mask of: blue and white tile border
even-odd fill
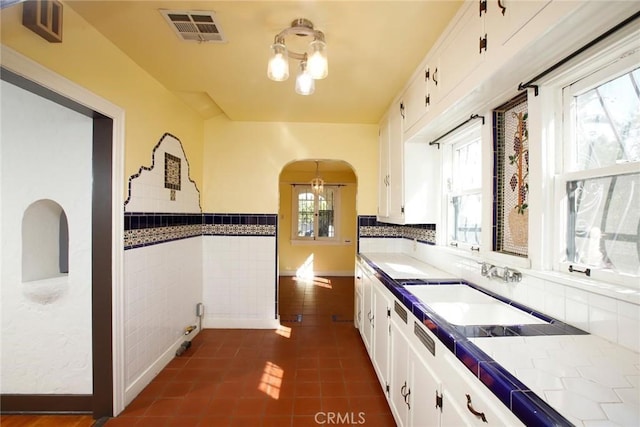
[[[401,225],[390,224],[377,221],[376,216],[364,215],[358,215],[358,239],[363,238],[404,238],[412,240],[416,240],[421,243],[434,245],[436,241],[436,224],[423,224]]]
[[[211,213],[199,214],[147,213],[134,213],[124,212],[124,250],[158,244],[176,240],[206,235],[211,236],[256,236],[277,237],[277,214],[219,214]]]

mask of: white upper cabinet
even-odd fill
[[[551,0],[488,0],[485,18],[485,27],[490,35],[492,46],[501,46],[506,44],[534,18],[539,13],[553,1]]]
[[[379,132],[379,152],[378,195],[378,209],[377,214],[378,218],[387,218],[389,214],[389,150],[390,138],[389,134],[390,133],[388,112],[383,118],[380,123]]]
[[[406,108],[403,98],[394,103],[380,124],[380,158],[378,221],[396,224],[432,224],[437,222],[439,209],[440,165],[440,153],[423,142],[405,142],[403,134],[406,118]]]
[[[405,124],[404,129],[408,131],[428,110],[432,101],[432,92],[434,88],[431,78],[431,70],[428,65],[420,68],[418,72],[411,81],[403,98],[405,110]]]
[[[379,176],[379,195],[378,218],[387,221],[401,222],[403,215],[403,157],[404,153],[403,144],[404,105],[401,100],[393,104],[391,108],[380,123],[379,154],[380,169]]]
[[[478,0],[474,0],[463,4],[456,20],[440,44],[434,56],[436,66],[432,74],[432,78],[436,93],[436,102],[446,97],[461,81],[472,73],[481,63],[485,59],[486,45],[486,34],[484,26],[484,18],[487,14],[480,10]]]

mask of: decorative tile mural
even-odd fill
[[[494,110],[494,203],[494,250],[504,253],[526,257],[528,253],[528,222],[529,204],[528,197],[529,183],[528,179],[529,167],[528,113],[526,93]]]
[[[199,189],[189,175],[189,164],[181,142],[178,138],[166,132],[153,148],[151,166],[141,166],[138,172],[129,178],[129,193],[125,205],[125,212],[153,212],[176,213],[201,213]]]

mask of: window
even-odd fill
[[[325,185],[323,190],[319,192],[314,192],[310,185],[295,185],[293,193],[293,238],[301,240],[337,240],[337,210],[338,206],[339,187]]]
[[[447,199],[448,203],[447,214],[448,244],[452,246],[478,248],[481,240],[482,182],[480,126],[474,126],[468,130],[458,133],[451,138],[452,144],[445,146],[449,172],[446,183]]]
[[[595,278],[623,284],[636,282],[640,271],[640,117],[640,68],[631,61],[620,60],[571,84],[563,89],[564,116],[563,123],[565,140],[559,190],[566,201],[566,213],[564,221],[566,232],[566,246],[559,266],[561,270],[584,272]]]

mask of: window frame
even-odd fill
[[[566,236],[559,240],[554,248],[551,266],[554,271],[574,277],[569,271],[570,265],[581,270],[590,268],[589,278],[634,289],[640,289],[639,276],[615,272],[610,270],[594,268],[584,264],[568,260],[567,253],[568,242],[567,238],[569,230],[568,219],[569,214],[567,184],[575,181],[637,173],[640,169],[640,161],[633,161],[589,169],[578,170],[573,163],[575,146],[572,142],[575,131],[575,97],[585,93],[595,87],[617,78],[637,68],[638,64],[637,47],[631,55],[627,49],[621,52],[617,50],[603,62],[601,55],[595,55],[585,60],[585,66],[566,74],[556,86],[559,98],[556,103],[560,120],[558,134],[561,143],[555,145],[555,173],[553,179],[555,211],[553,217],[555,236]]]
[[[486,183],[484,179],[485,169],[483,135],[482,131],[483,127],[482,123],[477,122],[471,124],[460,130],[448,136],[441,141],[443,149],[443,169],[444,173],[443,186],[444,201],[443,214],[443,219],[445,235],[443,243],[447,246],[465,251],[480,251],[485,241],[485,209],[481,207],[480,218],[480,231],[478,232],[480,240],[480,244],[474,244],[461,241],[453,240],[451,230],[451,212],[453,204],[452,201],[454,197],[473,195],[477,194],[480,198],[480,205],[484,207],[486,196],[484,187]],[[453,187],[453,180],[456,166],[454,157],[456,150],[460,147],[467,146],[475,142],[479,142],[480,162],[480,175],[478,178],[479,187],[463,189]]]
[[[310,184],[294,184],[292,189],[291,238],[292,244],[306,243],[309,244],[336,244],[340,242],[340,197],[341,193],[340,189],[340,185],[325,184],[322,192],[318,193],[314,192]],[[328,189],[333,190],[335,195],[333,213],[334,211],[334,236],[330,237],[316,236],[319,223],[318,207],[319,209],[319,197]],[[298,236],[298,225],[299,213],[298,208],[299,206],[298,201],[299,195],[305,193],[309,193],[314,195],[314,236]]]

